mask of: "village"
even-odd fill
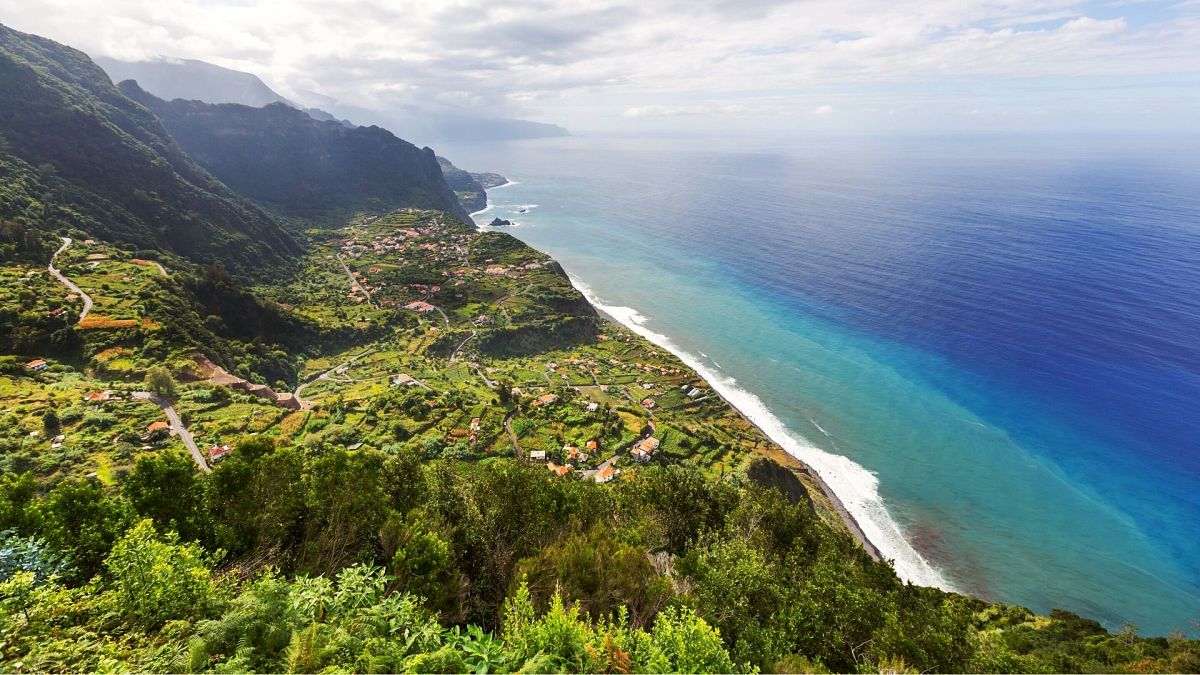
[[[171,410],[143,397],[141,375],[154,361],[136,349],[154,334],[155,318],[138,300],[137,275],[166,275],[161,265],[125,260],[120,252],[105,251],[105,260],[76,258],[96,255],[96,246],[82,244],[64,273],[86,293],[93,295],[105,321],[129,321],[130,325],[88,327],[96,352],[81,370],[42,357],[11,364],[0,382],[0,397],[21,390],[25,400],[9,407],[10,428],[23,434],[21,449],[6,460],[22,470],[35,468],[41,442],[56,454],[55,470],[116,480],[140,454],[176,448],[190,452],[203,471],[223,460],[246,434],[315,449],[331,444],[351,449],[417,447],[428,457],[474,461],[508,457],[544,467],[551,476],[604,483],[631,477],[642,466],[657,462],[691,462],[715,476],[730,475],[760,448],[761,437],[694,373],[674,357],[620,326],[598,319],[553,262],[505,234],[476,232],[435,212],[409,211],[356,219],[344,227],[312,231],[315,241],[302,272],[290,285],[270,290],[281,306],[329,326],[370,336],[337,350],[304,357],[294,383],[256,381],[234,374],[194,345],[179,345],[167,361],[178,386]],[[51,408],[65,412],[51,437],[43,418]],[[59,393],[73,391],[74,404]]]

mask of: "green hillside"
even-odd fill
[[[300,250],[295,241],[270,217],[197,166],[181,150],[147,109],[125,97],[85,54],[54,42],[0,26],[0,139],[0,221],[4,222],[2,251],[9,256],[33,250],[48,252],[47,237],[27,232],[78,231],[135,248],[160,249],[203,263],[219,261],[231,268],[252,273],[280,263]]]
[[[270,218],[192,163],[145,108],[122,95],[78,51],[0,28],[0,171],[0,589],[0,670],[7,672],[862,672],[1200,672],[1200,643],[1182,632],[1153,638],[1054,609],[1049,615],[905,582],[865,544],[834,494],[674,355],[597,313],[554,260],[505,233],[480,231],[443,210],[404,208],[369,212],[374,182],[342,185],[321,172],[290,112],[171,103],[171,110],[224,123],[229,112],[261,148],[274,131],[298,154],[294,186],[277,176],[262,189],[329,196],[304,203],[303,214],[330,213],[290,239]],[[258,164],[227,147],[217,152],[234,173],[283,167],[285,152]],[[377,168],[395,161],[404,142],[372,132],[344,147],[379,139]]]

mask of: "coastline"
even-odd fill
[[[507,180],[507,183],[490,188],[484,190],[485,200],[485,207],[479,210],[468,214],[474,221],[474,216],[487,212],[493,208],[490,198],[490,191],[504,188],[519,184],[519,181]],[[478,227],[477,223],[474,224]]]
[[[884,559],[883,553],[867,536],[855,518],[835,492],[816,470],[783,449],[782,453],[766,453],[770,458],[786,468],[802,473],[812,481],[824,496],[849,533],[874,560],[879,561]],[[757,429],[765,437],[775,443],[782,450],[782,446],[762,426],[722,392],[714,387],[714,391],[720,399],[748,423]],[[637,332],[635,328],[624,323],[592,300],[590,296],[584,295],[604,320]],[[683,359],[681,355],[671,348],[651,340],[656,345],[671,352],[678,358]],[[579,282],[571,276],[572,285],[583,294]]]
[[[771,453],[771,459],[792,470],[804,474],[821,493],[847,530],[869,555],[878,560],[889,560],[901,579],[920,585],[937,587],[950,591],[958,590],[913,548],[904,532],[888,512],[877,490],[878,480],[874,474],[846,457],[825,451],[796,436],[767,407],[756,395],[737,386],[734,381],[706,364],[700,358],[676,346],[669,338],[644,327],[646,318],[633,308],[605,305],[585,282],[567,273],[570,282],[604,318],[630,330],[677,357],[707,381],[721,399],[776,446],[778,453]],[[482,214],[494,208],[488,190],[486,207],[470,215]],[[510,180],[494,189],[517,185],[519,181]]]
[[[878,560],[889,560],[901,579],[919,585],[936,587],[949,591],[958,590],[913,548],[897,524],[888,514],[876,489],[878,481],[874,474],[847,458],[802,442],[752,393],[745,391],[689,353],[675,345],[668,337],[648,329],[643,324],[647,319],[633,308],[608,305],[598,299],[587,284],[568,274],[571,283],[605,319],[627,328],[674,355],[699,374],[728,405],[780,449],[779,457],[771,457],[788,468],[804,473],[823,494],[850,533],[869,555]],[[842,494],[831,485],[831,476],[844,488]]]

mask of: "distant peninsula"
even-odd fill
[[[504,185],[509,182],[507,178],[497,173],[476,173],[468,172],[455,166],[451,161],[438,155],[437,160],[441,168],[446,182],[458,197],[459,202],[467,212],[474,213],[487,207],[487,199],[486,190]]]

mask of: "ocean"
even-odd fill
[[[1200,139],[1154,138],[1027,137],[829,138],[792,142],[739,140],[572,138],[439,148],[461,168],[504,173],[514,183],[492,191],[481,224],[497,216],[517,223],[506,231],[559,259],[580,290],[612,316],[679,354],[787,449],[817,469],[904,578],[1044,611],[1059,607],[1098,619],[1113,629],[1132,623],[1148,634],[1191,631],[1200,612]]]

